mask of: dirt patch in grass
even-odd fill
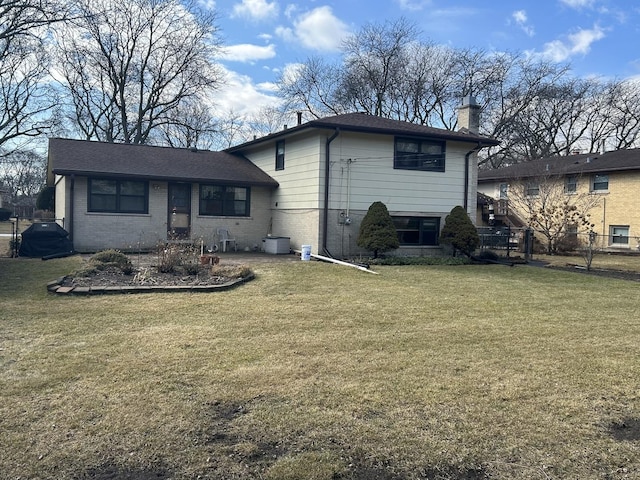
[[[309,444],[308,438],[296,437],[276,439],[260,425],[254,425],[253,429],[244,430],[235,424],[246,415],[251,415],[254,403],[250,401],[235,403],[216,401],[205,404],[204,424],[201,434],[205,444],[219,453],[208,460],[212,468],[219,476],[210,478],[227,478],[239,466],[244,469],[245,478],[285,479],[330,478],[337,480],[404,480],[415,477],[415,471],[407,472],[388,459],[378,458],[358,446],[358,438],[347,444],[333,438],[315,439],[315,444]],[[451,464],[439,467],[427,466],[421,469],[421,477],[436,480],[482,480],[490,478],[482,468],[468,468]],[[260,408],[259,404],[263,399],[255,399],[256,408]],[[308,476],[300,477],[300,472],[309,472]],[[234,463],[237,467],[229,467],[228,462]]]
[[[549,265],[548,268],[550,268],[593,276],[595,277],[612,278],[630,281],[640,282],[640,272],[606,269],[595,269],[587,270],[585,267],[568,264],[565,266],[553,266]]]
[[[609,431],[613,438],[619,441],[640,441],[640,418],[625,418],[623,420],[612,422],[609,428]]]
[[[118,466],[112,463],[106,463],[97,467],[93,467],[76,477],[75,480],[162,480],[171,478],[171,475],[164,466],[159,466],[155,468],[135,468],[131,469]]]

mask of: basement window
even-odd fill
[[[440,217],[396,217],[392,217],[397,232],[400,245],[433,246],[437,246],[439,237],[440,227]]]

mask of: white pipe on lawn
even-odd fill
[[[323,256],[311,253],[310,256],[317,259],[334,263],[345,266],[356,268],[363,271],[374,274],[380,274],[367,268],[360,265],[355,264],[334,259],[330,257]],[[296,250],[296,253],[301,253],[301,252]]]

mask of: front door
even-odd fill
[[[168,237],[174,239],[188,239],[190,235],[191,199],[191,194],[192,186],[188,183],[169,183],[168,190]]]

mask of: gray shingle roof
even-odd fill
[[[560,175],[583,174],[602,173],[633,170],[640,170],[640,149],[629,149],[612,151],[600,154],[596,153],[550,157],[508,166],[503,168],[479,171],[478,180],[483,181],[501,180],[505,179],[534,177],[544,175]]]
[[[76,175],[121,177],[160,180],[203,182],[212,182],[228,184],[266,186],[276,187],[278,183],[246,158],[224,152],[218,152],[139,145],[123,144],[52,138],[49,142],[49,163],[53,173],[63,175]]]
[[[499,141],[492,138],[464,131],[453,131],[425,126],[363,113],[349,113],[313,120],[254,140],[225,150],[229,152],[241,151],[247,147],[297,132],[310,129],[329,129],[334,130],[338,128],[345,131],[353,131],[367,133],[394,135],[418,136],[473,143],[476,144],[480,143],[484,146],[499,145]]]

